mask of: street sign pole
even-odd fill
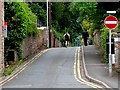
[[[107,16],[105,20],[104,23],[108,29],[109,28],[109,76],[112,76],[111,31],[112,31],[112,29],[114,29],[117,25],[118,24],[117,18],[113,16],[111,16],[110,14],[113,14],[116,13],[116,11],[107,11],[108,14],[110,15],[108,17]],[[108,19],[109,18],[109,19]]]
[[[111,50],[111,28],[109,31],[109,76],[112,76],[112,63]]]

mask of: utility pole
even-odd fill
[[[49,48],[51,48],[51,1],[49,0],[48,5],[48,17],[49,29]]]
[[[4,30],[3,26],[4,22],[4,0],[0,0],[0,75],[3,73],[4,69]]]
[[[49,29],[48,24],[48,0],[47,1],[47,28],[46,33],[47,45],[47,49],[49,46],[49,42],[48,37],[49,39],[48,35],[49,37],[48,33]]]

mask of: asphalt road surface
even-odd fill
[[[70,47],[68,48],[53,48],[48,51],[42,55],[30,65],[23,71],[17,76],[16,77],[5,84],[4,83],[3,88],[92,88],[88,86],[77,81],[74,76],[74,68],[75,54],[76,48],[74,47]]]

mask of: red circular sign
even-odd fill
[[[107,16],[104,21],[105,26],[110,29],[112,29],[116,28],[117,24],[118,26],[118,21],[116,17],[111,15],[109,16]]]

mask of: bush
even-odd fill
[[[104,57],[104,60],[102,60],[106,63],[108,63],[108,56],[106,50],[106,39],[108,38],[109,30],[107,28],[103,28],[102,30],[101,28],[101,35],[100,39],[101,37],[100,44],[102,45],[100,45],[102,53]]]
[[[5,12],[5,21],[8,22],[8,38],[5,39],[5,60],[7,60],[6,58],[8,54],[8,49],[15,49],[17,52],[19,61],[20,60],[22,60],[22,51],[21,46],[24,39],[28,36],[34,35],[33,36],[37,35],[38,31],[36,25],[36,16],[31,12],[30,8],[29,8],[27,3],[19,2],[13,2],[15,3],[11,2],[13,3],[9,2],[5,2],[4,5],[5,3],[4,7],[5,6],[4,8]]]

